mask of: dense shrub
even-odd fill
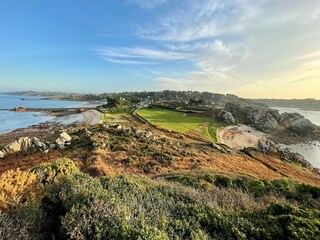
[[[198,189],[212,189],[214,186],[222,188],[239,190],[248,193],[256,198],[263,198],[269,196],[274,196],[278,198],[282,197],[290,201],[306,207],[313,207],[320,206],[320,187],[312,186],[295,182],[286,178],[279,179],[271,181],[267,180],[256,180],[244,177],[236,177],[232,178],[224,175],[205,174],[191,175],[183,174],[185,175],[170,175],[163,178],[168,181],[180,183],[180,184]]]
[[[31,173],[33,173],[37,174],[40,180],[43,184],[51,184],[55,181],[59,179],[60,177],[71,174],[77,173],[80,171],[79,170],[73,161],[67,158],[63,158],[55,161],[49,164],[47,164],[35,167],[30,170]]]
[[[301,209],[290,205],[282,205],[274,204],[268,208],[257,213],[249,214],[247,216],[248,219],[255,224],[255,228],[259,228],[259,232],[252,235],[253,238],[258,239],[318,239],[320,234],[320,210]]]
[[[22,218],[21,216],[11,213],[1,212],[0,210],[0,239],[4,240],[19,239],[32,239],[31,233],[32,227],[31,229],[30,224],[32,225],[33,224],[29,222],[27,218]]]
[[[0,209],[10,209],[29,204],[33,203],[41,197],[43,193],[43,188],[37,177],[36,173],[27,172],[23,172],[18,169],[16,170],[11,170],[4,173],[0,177]]]
[[[3,209],[11,209],[14,205],[15,211],[0,213],[0,239],[136,239],[270,239],[317,239],[320,233],[320,212],[314,203],[319,200],[320,193],[319,188],[293,182],[287,179],[281,179],[274,181],[257,180],[241,177],[230,177],[223,175],[206,174],[180,175],[171,175],[164,178],[168,181],[129,176],[123,176],[95,178],[79,172],[71,160],[62,159],[50,164],[33,169],[29,172],[11,171],[0,177],[2,188],[11,191],[1,191]],[[284,197],[282,204],[270,204],[274,201],[277,202]],[[32,204],[42,196],[40,204]],[[47,184],[44,193],[41,181]],[[41,194],[35,191],[38,186]],[[264,200],[269,197],[269,201]]]
[[[319,210],[304,210],[290,206],[274,205],[265,209],[249,211],[244,208],[236,213],[236,207],[232,206],[234,211],[225,212],[214,204],[214,198],[209,196],[210,193],[220,194],[221,201],[241,196],[236,194],[227,196],[222,192],[235,191],[230,188],[226,190],[217,188],[215,192],[204,192],[174,184],[142,178],[125,176],[94,178],[84,174],[78,174],[65,177],[62,181],[55,185],[43,200],[42,205],[43,212],[42,229],[48,238],[52,236],[64,239],[247,239],[283,239],[287,236],[294,238],[295,231],[300,236],[314,236],[319,232],[318,220],[312,220],[319,217]],[[275,229],[270,225],[265,228],[264,224],[274,224]],[[207,182],[214,180],[207,177]]]

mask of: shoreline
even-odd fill
[[[6,144],[15,140],[20,137],[31,136],[36,136],[45,139],[52,135],[57,130],[77,125],[95,125],[100,123],[101,119],[101,113],[93,109],[91,109],[86,111],[77,113],[69,113],[62,116],[52,116],[56,118],[51,120],[21,128],[19,128],[3,132],[0,132],[0,146]]]
[[[274,140],[269,135],[259,131],[246,125],[233,125],[225,128],[219,131],[219,135],[220,143],[225,144],[233,149],[240,150],[247,147],[251,147],[258,148],[258,141],[264,141],[270,139]],[[302,140],[298,142],[288,143],[285,144],[278,141],[274,141],[277,147],[281,149],[287,148],[303,156],[305,160],[311,164],[315,168],[320,169],[320,140],[311,140],[313,139],[306,140],[300,139]]]

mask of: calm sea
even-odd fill
[[[306,160],[310,162],[314,167],[320,168],[320,141],[315,141],[305,144],[298,144],[290,145],[286,146],[288,147],[304,156]],[[289,112],[287,113],[292,113],[296,112],[302,115],[313,123],[320,126],[320,111],[315,111],[303,110],[295,108],[273,108],[279,110],[280,113]]]
[[[54,108],[75,107],[82,106],[86,103],[83,102],[65,101],[40,100],[41,97],[29,96],[20,96],[8,95],[0,94],[0,109],[11,109],[16,107],[41,108]],[[35,112],[22,112],[4,111],[0,111],[0,133],[7,132],[17,129],[26,127],[53,119],[53,117],[43,116],[43,113]],[[24,98],[31,99],[29,100],[21,100]]]

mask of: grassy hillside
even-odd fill
[[[195,131],[203,136],[209,140],[213,141],[217,141],[216,134],[216,130],[220,127],[226,126],[226,124],[221,122],[214,121],[211,119],[204,117],[197,117],[188,115],[188,114],[176,111],[159,108],[145,108],[138,111],[138,114],[149,121],[151,123],[162,128],[165,128],[178,133],[186,133],[191,131]]]

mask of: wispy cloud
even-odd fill
[[[162,61],[173,61],[190,59],[193,56],[189,53],[176,52],[172,51],[158,50],[146,48],[134,48],[121,47],[117,48],[103,48],[95,49],[95,51],[99,53],[105,60],[116,63],[121,63],[125,64],[127,63],[131,64],[138,63],[136,64],[146,63],[150,63],[150,60],[155,61],[153,60]]]
[[[147,8],[149,9],[157,7],[167,2],[167,0],[127,0],[127,3],[132,4],[136,4],[141,7],[143,8]]]
[[[205,0],[200,3],[185,1],[186,7],[174,13],[170,13],[163,18],[157,21],[151,30],[147,28],[140,32],[142,37],[162,42],[167,47],[176,51],[192,53],[190,60],[199,69],[198,73],[190,72],[184,73],[179,77],[172,77],[164,73],[162,77],[158,78],[158,83],[166,88],[185,89],[192,89],[230,92],[234,92],[239,94],[257,96],[265,93],[265,89],[277,88],[277,84],[285,89],[285,84],[296,83],[298,77],[300,83],[308,81],[320,86],[320,73],[314,69],[319,65],[319,56],[320,46],[315,39],[320,39],[320,30],[317,26],[320,19],[319,11],[320,7],[320,2],[315,0],[304,2],[297,0],[285,0],[281,1],[267,0],[254,2],[245,0],[228,1],[216,0]],[[254,92],[246,91],[244,86],[251,90],[251,85],[256,87]],[[293,93],[297,93],[298,89],[288,88]],[[314,91],[312,87],[305,90],[310,92]],[[300,61],[291,61],[298,58]]]
[[[120,64],[138,64],[152,62],[170,62],[183,60],[194,66],[193,70],[173,74],[169,71],[158,71],[155,75],[157,87],[164,89],[190,89],[226,92],[232,92],[237,94],[256,97],[260,95],[266,96],[266,92],[279,87],[289,90],[296,93],[300,91],[303,83],[312,84],[320,87],[320,74],[319,70],[320,54],[320,44],[315,40],[320,39],[320,28],[318,27],[320,19],[320,2],[316,0],[303,1],[299,0],[263,0],[259,1],[241,0],[208,0],[196,1],[192,0],[170,1],[137,1],[133,2],[143,5],[158,6],[165,2],[171,6],[170,11],[160,12],[147,22],[140,25],[137,34],[143,41],[147,41],[152,48],[142,46],[131,48],[126,47],[102,48],[95,50],[104,58]],[[310,93],[315,91],[313,87],[309,87],[305,89]],[[281,98],[281,90],[275,91]]]
[[[133,65],[138,65],[153,64],[157,64],[154,62],[148,62],[138,61],[130,60],[116,59],[105,57],[103,57],[101,58],[109,62],[118,64]]]
[[[256,12],[254,7],[254,3],[243,0],[204,0],[200,1],[188,0],[183,0],[180,5],[173,9],[169,13],[159,17],[153,24],[144,26],[139,29],[140,36],[148,39],[164,41],[180,42],[184,42],[197,40],[216,37],[225,34],[241,31],[246,23],[255,16]]]

